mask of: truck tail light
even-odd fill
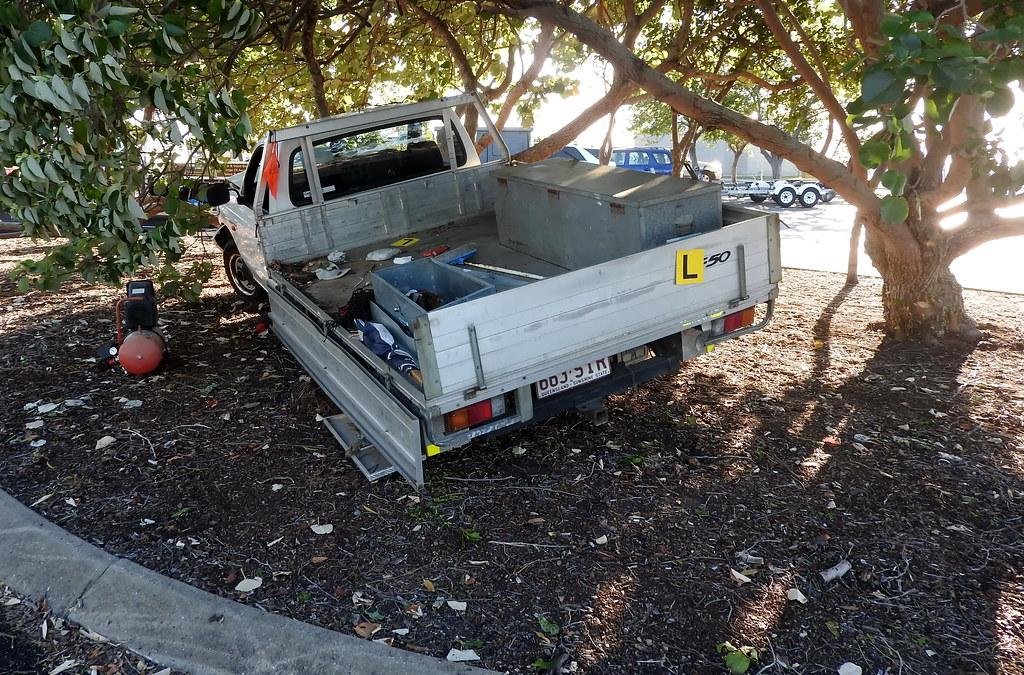
[[[724,322],[724,331],[727,333],[752,325],[755,317],[755,308],[751,307],[726,316]]]
[[[452,433],[477,426],[490,420],[505,414],[506,410],[504,395],[481,401],[445,414],[444,417],[446,433]]]

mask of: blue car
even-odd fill
[[[618,167],[628,169],[664,175],[670,175],[672,171],[672,162],[669,150],[656,147],[635,147],[629,148],[616,149],[612,151],[612,159]]]

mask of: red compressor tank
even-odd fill
[[[160,365],[164,357],[165,347],[163,339],[154,331],[140,329],[126,335],[118,350],[118,358],[124,370],[131,375],[142,376],[154,372]]]

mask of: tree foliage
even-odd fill
[[[243,147],[249,132],[243,93],[228,90],[204,57],[219,48],[245,39],[258,24],[258,17],[240,2],[190,3],[179,11],[159,11],[176,3],[118,5],[99,0],[42,0],[34,4],[4,1],[0,3],[0,88],[0,164],[12,169],[0,185],[0,206],[21,220],[26,235],[58,241],[42,259],[24,264],[17,270],[24,288],[31,282],[50,290],[76,270],[88,280],[115,282],[143,267],[155,267],[167,290],[198,292],[193,282],[186,286],[173,265],[181,256],[181,237],[204,223],[201,214],[178,198],[184,183],[183,171],[175,168],[172,146],[185,148],[192,163],[202,165]],[[152,188],[163,192],[169,220],[149,231],[140,227]],[[200,277],[209,270],[192,270]]]
[[[1010,100],[1008,84],[1021,81],[1024,2],[965,0],[840,0],[838,13],[829,3],[777,0],[740,0],[727,6],[738,12],[753,10],[770,37],[762,46],[791,64],[807,94],[820,102],[834,122],[850,158],[845,164],[779,128],[718,103],[695,90],[688,80],[669,77],[681,65],[640,53],[590,16],[590,5],[539,0],[502,0],[498,5],[507,13],[535,18],[565,30],[602,57],[637,86],[703,126],[721,129],[786,159],[830,185],[858,209],[858,220],[865,225],[867,251],[883,277],[883,310],[890,331],[899,336],[930,338],[947,334],[977,335],[963,304],[961,290],[949,270],[950,262],[975,246],[999,237],[1024,233],[1024,218],[1007,215],[999,209],[1024,204],[1024,171],[1008,144],[1009,134],[991,125],[991,117],[1007,111]],[[857,54],[839,74],[860,82],[861,95],[848,112],[842,101],[849,100],[815,35],[833,29],[847,45],[840,53]],[[678,0],[681,10],[662,20],[661,30],[669,35],[687,33],[685,17],[706,12],[699,0]],[[737,15],[728,15],[720,23],[701,22],[705,36],[735,24]],[[961,205],[940,210],[940,206],[959,195],[963,198]],[[961,219],[951,227],[942,222],[950,214]],[[875,189],[884,186],[891,194],[878,196]]]

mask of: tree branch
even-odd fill
[[[794,66],[838,124],[850,155],[850,168],[856,176],[863,178],[867,173],[858,158],[860,142],[855,132],[846,121],[847,117],[846,111],[836,98],[832,90],[819,76],[811,66],[782,24],[770,0],[757,0],[758,6],[762,11],[764,21]]]
[[[821,155],[777,128],[764,124],[698,95],[671,80],[653,68],[594,22],[562,5],[546,0],[504,0],[502,10],[533,16],[543,22],[551,22],[572,34],[610,62],[621,76],[641,86],[657,98],[670,104],[675,110],[696,120],[702,125],[721,129],[754,144],[784,156],[801,169],[832,185],[844,198],[862,210],[877,213],[880,208],[880,201],[861,176],[855,175],[844,165]],[[880,228],[891,230],[896,237],[895,226],[881,223]]]

